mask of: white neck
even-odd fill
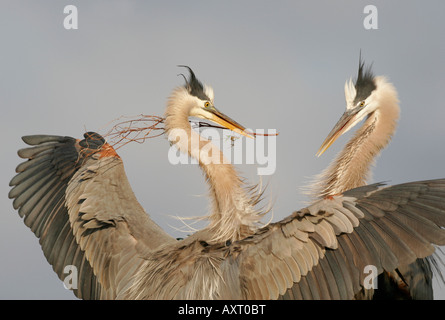
[[[374,99],[377,106],[376,110],[368,116],[363,125],[355,134],[326,170],[321,173],[317,178],[318,182],[313,185],[311,194],[318,198],[342,193],[353,188],[365,185],[370,177],[370,171],[375,159],[380,153],[382,149],[386,147],[395,131],[400,110],[398,103],[397,93],[393,85],[387,81],[382,77],[377,77],[375,81],[378,89],[372,93],[379,92],[379,96]]]
[[[180,87],[174,91],[168,102],[165,118],[165,127],[170,141],[182,152],[197,160],[204,173],[209,186],[212,200],[212,211],[209,217],[210,224],[207,228],[212,238],[204,240],[208,242],[235,241],[252,234],[255,224],[261,217],[253,208],[256,199],[249,197],[244,188],[242,182],[235,169],[224,156],[220,149],[194,131],[189,124],[188,118],[191,110],[196,104],[196,100],[187,93],[185,89]]]

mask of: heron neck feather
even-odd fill
[[[319,198],[342,193],[350,189],[364,185],[369,181],[370,177],[371,169],[377,156],[380,154],[381,150],[387,146],[395,131],[400,111],[398,103],[397,93],[393,85],[387,81],[382,77],[377,77],[376,80],[379,94],[376,102],[378,106],[375,111],[370,114],[345,147],[337,156],[327,169],[319,175],[317,181],[314,185],[310,195]]]
[[[243,183],[235,168],[216,145],[193,130],[188,120],[190,111],[196,103],[192,97],[180,88],[175,90],[169,100],[167,105],[165,127],[170,140],[182,152],[197,160],[209,186],[212,203],[211,214],[207,217],[210,223],[207,228],[213,239],[206,239],[207,242],[228,241],[235,241],[252,234],[252,227],[260,218],[253,208],[251,201],[243,187]]]

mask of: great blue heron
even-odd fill
[[[175,240],[152,221],[137,201],[125,176],[122,161],[113,148],[97,133],[86,133],[83,140],[57,136],[27,136],[22,139],[32,147],[20,150],[19,156],[28,160],[17,167],[18,174],[11,181],[12,189],[9,196],[14,199],[14,206],[40,241],[44,254],[60,278],[64,279],[64,267],[71,264],[77,268],[78,287],[75,293],[79,298],[121,299],[352,299],[365,285],[369,265],[373,266],[376,274],[410,263],[417,258],[432,255],[436,246],[445,244],[445,184],[445,179],[410,183],[390,187],[378,184],[358,188],[318,201],[280,221],[255,229],[256,213],[247,205],[252,205],[249,198],[241,208],[248,220],[240,213],[239,220],[226,218],[245,200],[233,196],[243,189],[231,169],[223,168],[225,177],[219,177],[219,169],[202,165],[215,200],[216,222],[221,224],[213,230],[211,226],[180,241]],[[168,102],[166,116],[166,127],[170,138],[180,149],[201,160],[200,151],[194,150],[192,144],[178,141],[174,129],[184,129],[191,139],[194,134],[186,121],[188,114],[216,121],[241,133],[244,128],[214,110],[212,90],[199,84],[192,73],[184,88],[175,89]],[[225,219],[228,226],[246,226],[241,230],[225,232],[215,237],[211,232],[225,230]],[[217,150],[217,158],[223,155]],[[218,185],[219,178],[225,183]]]
[[[245,132],[245,128],[216,109],[214,105],[214,95],[213,90],[210,86],[204,85],[198,80],[192,70],[188,67],[190,77],[185,86],[176,88],[170,96],[165,114],[165,127],[168,138],[182,152],[187,153],[193,158],[197,159],[204,173],[210,188],[210,193],[213,203],[209,227],[205,229],[209,236],[205,240],[210,243],[221,241],[233,241],[241,239],[251,234],[255,229],[255,223],[261,218],[262,214],[253,208],[258,201],[260,193],[254,197],[248,193],[236,171],[235,167],[226,159],[220,149],[192,129],[189,122],[189,115],[215,122],[229,129],[251,138],[253,137]],[[251,187],[250,191],[256,189]]]
[[[364,70],[364,63],[360,60],[358,75],[355,83],[351,80],[345,83],[346,110],[322,144],[317,153],[317,157],[324,153],[338,137],[345,133],[366,118],[363,125],[348,142],[344,148],[325,171],[317,178],[318,182],[314,185],[316,189],[313,196],[322,197],[342,193],[347,190],[365,185],[368,179],[373,162],[382,149],[386,147],[395,131],[400,111],[397,92],[393,85],[384,77],[380,76],[375,77],[369,68]]]
[[[345,85],[346,110],[325,139],[317,153],[318,157],[324,153],[338,137],[345,133],[366,118],[363,124],[329,166],[317,179],[312,192],[314,197],[325,197],[342,193],[350,189],[366,185],[369,178],[371,166],[382,149],[386,147],[395,131],[400,112],[398,96],[396,89],[385,77],[377,77],[372,74],[371,67],[366,68],[360,56],[358,74],[354,84],[351,78]],[[432,280],[432,272],[428,261],[420,259],[409,266],[401,266],[400,269],[394,271],[388,270],[380,276],[378,296],[404,298],[433,299]]]

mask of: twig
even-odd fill
[[[130,119],[133,117],[125,117],[123,116],[111,122],[112,123],[123,118],[130,118],[129,120],[121,121],[114,125],[105,136],[114,149],[118,149],[131,142],[143,143],[146,139],[153,138],[163,135],[165,133],[165,129],[163,126],[165,118],[152,115],[145,115],[141,114],[135,119]],[[227,128],[205,122],[198,121],[200,122],[192,122],[199,127],[208,127],[220,129],[225,129]],[[248,133],[254,136],[277,136],[279,133],[272,134]]]
[[[163,124],[165,119],[158,116],[140,114],[139,118],[122,121],[113,126],[111,130],[105,135],[115,149],[118,149],[130,142],[144,143],[146,139],[158,137],[165,133],[165,129],[161,125]]]

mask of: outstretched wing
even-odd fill
[[[294,213],[285,220],[271,224],[260,230],[253,236],[233,244],[227,250],[226,257],[221,266],[226,284],[227,295],[232,296],[239,292],[238,298],[257,299],[353,299],[366,285],[370,279],[386,270],[391,271],[402,265],[407,265],[419,258],[427,257],[434,253],[436,245],[445,245],[445,179],[410,183],[388,187],[373,185],[351,190],[339,196],[321,200],[306,208]]]
[[[122,161],[111,146],[98,134],[90,132],[84,135],[85,140],[79,140],[69,137],[38,135],[23,137],[24,142],[32,146],[18,151],[20,157],[28,160],[17,167],[17,175],[9,182],[12,187],[8,197],[14,199],[13,204],[26,224],[40,240],[45,257],[62,280],[67,276],[65,266],[76,266],[78,288],[73,291],[77,297],[85,299],[110,299],[117,298],[131,282],[131,278],[142,262],[140,254],[167,242],[174,240],[152,221],[135,198],[124,171]]]

